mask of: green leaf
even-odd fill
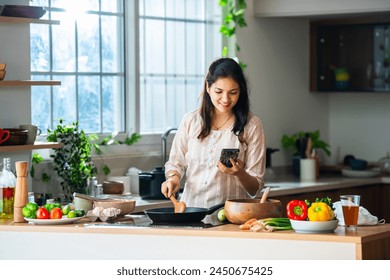
[[[131,136],[126,138],[125,140],[125,144],[130,145],[132,145],[139,141],[141,139],[141,135],[137,133],[132,133]]]
[[[228,53],[228,49],[227,46],[224,46],[222,52],[222,57],[227,57]]]
[[[49,182],[50,178],[50,177],[47,173],[43,173],[42,176],[42,182],[47,183]]]
[[[32,158],[32,163],[34,164],[38,164],[44,160],[44,159],[41,155],[37,153],[33,153]]]
[[[106,176],[110,174],[110,169],[105,163],[104,166],[102,168],[104,175]]]
[[[228,0],[219,0],[219,6],[224,7],[227,5]]]

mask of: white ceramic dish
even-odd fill
[[[68,224],[76,222],[80,220],[86,216],[82,216],[82,217],[71,218],[63,217],[60,219],[39,219],[23,218],[30,223],[32,223],[42,225],[53,225]]]
[[[339,220],[335,220],[323,222],[303,221],[295,220],[291,220],[290,218],[291,225],[295,232],[300,233],[329,233],[334,232],[338,225]]]
[[[374,169],[362,170],[343,169],[342,170],[342,175],[348,177],[362,178],[373,177],[379,176],[380,174],[381,173],[379,168],[372,168]]]

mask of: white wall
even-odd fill
[[[238,38],[241,50],[238,54],[239,58],[248,65],[247,74],[252,92],[251,97],[252,111],[261,118],[265,129],[268,147],[281,148],[281,138],[283,134],[291,134],[301,130],[312,131],[319,129],[323,139],[329,139],[329,96],[320,94],[309,93],[309,28],[307,20],[293,19],[262,19],[253,17],[251,13],[252,1],[248,1],[247,18],[248,26],[243,29],[239,30]],[[291,154],[283,151],[273,154],[272,163],[275,166],[291,164]]]
[[[333,153],[332,158],[322,157],[325,163],[334,164],[339,150],[339,161],[348,153],[370,161],[376,161],[390,150],[390,93],[310,93],[309,88],[309,21],[308,17],[285,17],[262,18],[253,16],[253,0],[248,0],[247,18],[248,26],[238,30],[238,38],[241,49],[238,55],[242,61],[248,63],[248,75],[252,90],[252,108],[255,114],[261,117],[265,129],[268,147],[281,147],[280,140],[284,133],[290,134],[302,130],[311,130],[320,129],[321,137],[330,143]],[[291,155],[283,151],[273,155],[273,166],[290,165]]]

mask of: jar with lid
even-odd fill
[[[389,153],[388,151],[386,156],[379,159],[378,164],[380,168],[382,173],[386,173],[390,174],[390,151]]]
[[[8,218],[13,219],[14,209],[15,190],[16,182],[16,178],[15,174],[11,170],[11,158],[3,158],[3,165],[2,170],[0,173],[0,218]]]

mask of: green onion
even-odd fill
[[[254,223],[251,228],[250,230],[253,231],[267,231],[269,232],[279,230],[291,230],[292,228],[290,221],[288,218],[264,218],[266,219],[261,219]]]

